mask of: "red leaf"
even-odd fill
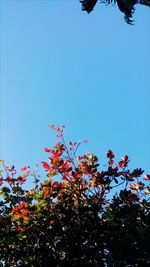
[[[26,165],[25,167],[21,168],[21,172],[22,171],[28,170],[27,169]]]
[[[52,220],[51,219],[50,224],[54,224],[55,222],[55,220]]]
[[[43,164],[43,168],[49,170],[50,168],[50,167],[47,162],[40,162]]]
[[[47,148],[44,148],[44,151],[47,152],[51,152],[51,149]]]
[[[146,180],[150,181],[150,175],[146,174],[148,175],[144,175],[145,178],[143,179]]]
[[[138,185],[134,183],[130,183],[130,188],[134,190],[138,190],[139,189],[139,185]]]

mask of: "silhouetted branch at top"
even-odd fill
[[[135,10],[134,6],[137,4],[145,5],[150,7],[150,0],[100,0],[101,3],[110,4],[112,3],[117,4],[121,12],[123,12],[125,16],[124,15],[125,20],[128,24],[132,24],[133,20],[132,19],[133,14]],[[98,1],[99,0],[80,0],[80,1],[82,5],[82,10],[84,10],[88,12],[89,13],[93,10],[95,6]]]

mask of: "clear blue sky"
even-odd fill
[[[131,167],[141,167],[150,173],[150,23],[149,8],[138,5],[134,16],[135,26],[126,25],[123,15],[116,6],[98,4],[93,12],[89,15],[81,11],[81,6],[78,0],[30,1],[6,1],[0,0],[0,17],[1,56],[0,85],[1,89],[0,138],[1,144],[0,157],[6,160],[7,164],[13,164],[19,167],[30,165],[46,160],[47,154],[43,152],[43,148],[51,146],[53,137],[52,133],[48,127],[49,123],[56,125],[66,125],[66,140],[77,141],[86,137],[89,142],[80,149],[81,154],[87,151],[95,153],[104,164],[104,154],[111,147],[118,159],[127,153],[131,160]]]

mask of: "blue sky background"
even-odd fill
[[[123,15],[116,6],[98,4],[93,12],[89,15],[81,11],[81,6],[78,0],[42,1],[6,1],[0,0],[1,57],[0,84],[1,90],[0,127],[1,140],[0,158],[5,159],[8,164],[13,164],[19,168],[28,165],[33,165],[47,159],[47,155],[42,149],[52,145],[53,134],[48,127],[49,123],[56,125],[66,125],[66,140],[77,141],[86,137],[90,141],[79,149],[82,154],[88,151],[97,155],[101,162],[105,163],[105,153],[110,147],[114,152],[119,160],[121,156],[128,154],[131,160],[130,168],[141,167],[150,173],[150,23],[149,8],[138,5],[134,15],[135,25],[131,26],[125,23]]]

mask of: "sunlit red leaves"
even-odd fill
[[[95,181],[93,180],[92,179],[90,186],[94,188],[96,185]]]
[[[83,156],[76,157],[76,148],[78,148],[78,143],[69,142],[68,148],[61,138],[65,128],[55,127],[50,124],[50,128],[57,131],[58,135],[59,141],[52,149],[48,148],[43,149],[45,152],[49,153],[48,162],[42,161],[43,168],[45,169],[47,177],[50,177],[40,185],[27,192],[23,190],[23,194],[16,192],[16,200],[13,194],[10,193],[13,187],[20,190],[22,184],[25,182],[28,175],[32,174],[26,166],[21,169],[22,175],[15,178],[11,175],[14,174],[14,167],[7,168],[8,172],[4,179],[1,175],[0,178],[0,186],[4,182],[8,183],[9,188],[3,187],[3,195],[5,195],[6,201],[13,199],[15,203],[18,203],[18,196],[21,200],[21,204],[17,205],[11,211],[11,220],[17,224],[15,230],[19,236],[23,232],[27,231],[28,224],[31,224],[31,229],[35,219],[35,221],[44,218],[44,224],[48,223],[49,229],[53,229],[57,226],[57,222],[61,222],[62,218],[66,219],[66,210],[69,214],[73,211],[80,216],[80,207],[84,208],[87,207],[92,210],[92,206],[96,208],[106,204],[111,194],[113,187],[119,188],[118,193],[119,205],[136,205],[140,200],[140,194],[149,194],[149,190],[145,191],[145,185],[140,181],[140,177],[143,173],[143,169],[136,169],[132,171],[125,169],[128,165],[129,160],[127,154],[116,165],[114,160],[115,156],[111,149],[106,152],[108,162],[103,171],[98,170],[99,164],[96,156],[88,152]],[[148,181],[150,180],[150,175],[146,174],[143,178]],[[130,186],[129,190],[120,190],[121,186],[123,189],[123,182],[126,189]],[[53,179],[50,178],[59,175]],[[86,138],[83,142],[87,142]],[[115,202],[112,198],[112,203]]]
[[[69,143],[70,146],[74,146],[78,143],[74,142],[76,143],[70,142]]]
[[[44,148],[45,153],[46,152],[50,152],[52,150],[48,148]]]
[[[55,220],[52,220],[51,219],[50,224],[54,224],[55,222]]]
[[[41,191],[43,192],[44,196],[47,196],[45,197],[50,198],[54,196],[55,192],[59,193],[61,189],[62,191],[64,187],[64,183],[63,182],[53,181],[53,180],[51,177],[48,181],[47,179],[47,183],[41,184]]]
[[[88,141],[86,137],[85,140],[84,138],[81,142],[81,140],[77,143],[78,142],[74,142],[74,143],[70,141],[69,144],[70,145],[69,149],[70,151],[75,153],[77,150],[77,149],[82,142],[84,143],[88,143]]]
[[[74,146],[78,145],[77,144],[75,141],[75,143],[71,142],[69,142],[70,148],[68,149],[72,152],[74,148]]]
[[[120,167],[124,168],[128,166],[129,160],[128,155],[125,155],[121,160],[121,161],[117,163],[117,166]]]
[[[64,160],[58,157],[49,157],[50,161],[52,165],[53,169],[58,170],[60,166],[62,166],[64,162]]]
[[[83,173],[84,172],[80,171],[80,169],[76,169],[75,171],[71,171],[73,172],[71,173],[73,178],[76,180],[81,179],[83,177]]]
[[[124,162],[124,167],[127,167],[129,162],[130,162],[128,155],[126,155],[122,158],[123,164]]]
[[[28,214],[33,212],[31,211],[29,211],[28,208],[28,204],[26,202],[22,202],[21,204],[15,207],[11,210],[12,214],[18,218],[22,218],[26,220],[28,220],[28,216],[25,216]]]
[[[45,162],[41,162],[43,166],[43,168],[47,171],[56,171],[57,168],[63,164],[63,160],[58,158],[49,158],[51,162],[50,161],[51,165],[44,161]]]
[[[44,161],[45,162],[41,162],[43,166],[44,169],[49,170],[50,170],[50,167],[48,163]]]
[[[65,150],[65,148],[63,144],[59,143],[57,143],[54,148],[55,149],[47,149],[46,147],[45,151],[50,153],[51,155],[51,157],[49,157],[50,162],[49,165],[46,161],[42,162],[43,166],[44,169],[49,172],[48,173],[47,175],[48,177],[52,177],[54,176],[58,173],[62,174],[64,176],[61,178],[66,179],[69,175],[69,173],[72,169],[71,164],[70,166],[69,160],[65,160],[61,157]]]
[[[12,245],[12,249],[16,249],[19,248],[19,245]]]
[[[22,172],[27,170],[29,168],[25,166],[26,167],[21,168],[21,170]]]
[[[55,150],[51,150],[49,151],[51,154],[53,159],[54,158],[58,158],[63,154],[64,150],[62,147],[62,149],[58,148]]]
[[[24,228],[18,225],[16,228],[17,231],[22,231],[23,229]]]
[[[43,187],[43,192],[45,196],[49,198],[50,196],[51,198],[52,187],[48,186],[44,186],[46,187]]]
[[[45,162],[42,162],[44,169],[49,170],[53,169],[51,168],[55,169],[62,165],[64,162],[62,158],[59,157],[62,156],[63,153],[65,149],[63,144],[59,143],[57,143],[55,147],[53,148],[55,149],[51,149],[45,148],[45,152],[49,152],[51,155],[51,157],[49,157],[50,162],[52,165],[51,167],[47,162],[43,161]]]
[[[139,186],[138,185],[134,183],[130,183],[130,188],[133,190],[138,190],[139,188]]]
[[[22,209],[26,209],[28,206],[26,202],[22,202],[21,204],[13,208],[11,211],[13,214],[17,212]]]
[[[60,167],[59,169],[61,173],[66,173],[68,176],[69,174],[72,170],[72,168],[70,164],[66,161],[64,161],[62,167],[61,165],[61,169]]]
[[[50,129],[54,131],[55,130],[56,130],[55,126],[50,124],[48,125]]]
[[[150,181],[150,175],[146,174],[148,175],[144,175],[144,180]]]
[[[56,127],[53,125],[49,124],[49,128],[54,131],[57,131],[59,133],[55,136],[58,138],[59,138],[63,137],[64,129],[65,131],[65,126],[59,127],[61,126],[56,126]]]
[[[136,190],[143,189],[144,185],[144,183],[138,182],[137,184],[133,183],[130,183],[130,187],[132,190]]]

